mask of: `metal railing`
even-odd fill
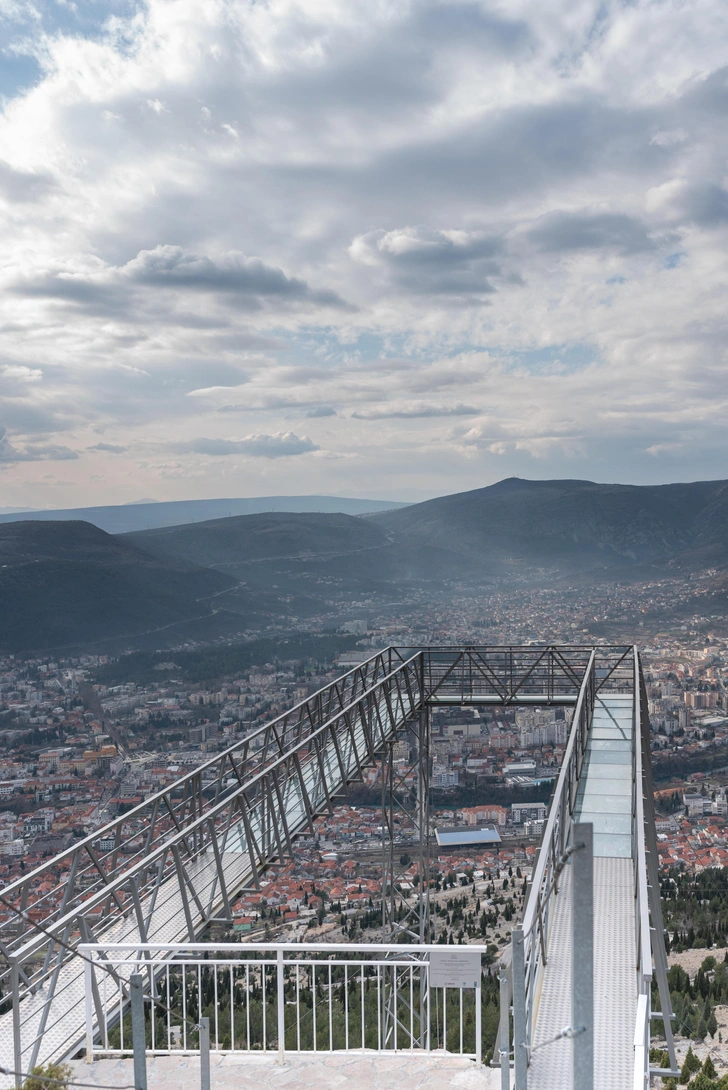
[[[651,1075],[658,1074],[662,1077],[679,1076],[672,1029],[672,1011],[667,978],[667,963],[660,895],[650,744],[650,729],[646,687],[637,648],[633,651],[635,679],[633,790],[633,843],[635,910],[635,932],[637,943],[637,1006],[634,1037],[634,1067],[633,1090],[648,1090]],[[662,1020],[670,1066],[667,1070],[650,1068],[651,1021],[656,1017]],[[656,978],[661,1007],[660,1011],[652,1011],[652,987]]]
[[[513,1050],[516,1087],[525,1085],[543,980],[548,954],[551,922],[559,887],[559,877],[566,862],[577,790],[592,720],[597,687],[596,672],[596,650],[591,650],[579,692],[567,746],[552,797],[522,924],[512,932],[513,950],[512,973],[513,1021]],[[504,1069],[510,1060],[501,1048],[501,1064]],[[501,1018],[502,1023],[509,1013],[504,1008]],[[501,1039],[505,1036],[502,1024],[500,1033]]]
[[[633,775],[632,828],[635,905],[635,927],[637,966],[637,1009],[634,1039],[635,1062],[634,1069],[634,1090],[642,1090],[649,1085],[650,1000],[653,974],[647,875],[647,864],[645,840],[644,780],[641,707],[638,693],[635,692],[633,717],[634,745]],[[635,648],[635,677],[639,677],[639,662]]]
[[[159,1055],[199,1052],[199,1027],[203,1016],[209,1019],[209,1051],[221,1053],[266,1053],[360,1051],[426,1053],[441,1052],[482,1062],[482,959],[486,946],[445,947],[441,945],[204,943],[190,944],[104,945],[84,944],[79,948],[85,957],[86,1060],[133,1053],[129,982],[132,975],[143,973],[146,1052]],[[464,953],[472,961],[468,979],[437,986],[437,959],[462,959]]]

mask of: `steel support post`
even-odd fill
[[[417,755],[417,825],[419,844],[419,884],[418,888],[419,928],[420,943],[430,942],[430,774],[431,770],[430,755],[430,718],[429,709],[424,708],[420,713],[418,720]]]
[[[200,1086],[201,1090],[210,1090],[210,1040],[209,1017],[200,1017],[199,1034],[200,1068]]]
[[[482,968],[478,972],[477,986],[475,990],[475,1049],[476,1063],[479,1068],[482,1063]]]
[[[571,857],[572,875],[572,952],[572,1000],[571,1023],[573,1035],[573,1090],[593,1090],[594,1082],[594,989],[593,985],[594,915],[593,892],[593,827],[590,822],[573,825],[573,845],[575,849]]]
[[[525,958],[524,935],[522,928],[512,930],[512,970],[514,1059],[515,1090],[527,1090],[528,1070],[528,1045],[526,1029],[525,972]]]
[[[18,1089],[22,1084],[22,1054],[20,1012],[20,968],[17,961],[13,960],[12,964],[11,979],[12,1005],[15,1084]]]
[[[395,830],[393,826],[392,801],[392,779],[394,758],[393,757],[393,745],[390,741],[381,752],[381,942],[386,943],[390,942],[395,921],[393,917],[393,900],[395,900],[395,865]]]
[[[284,958],[282,950],[278,950],[276,956],[277,966],[277,1020],[278,1042],[278,1057],[280,1065],[285,1063],[285,991]]]
[[[501,1090],[510,1090],[510,1008],[511,996],[510,981],[506,970],[502,968],[499,977],[500,1019],[499,1026],[499,1047],[501,1078]]]
[[[86,1062],[89,1064],[93,1062],[93,996],[92,965],[88,955],[84,965],[85,997],[86,1041]]]
[[[143,986],[143,976],[139,973],[133,973],[130,978],[130,990],[133,1054],[134,1078],[135,1090],[147,1090],[146,1051],[146,1041]]]
[[[396,773],[394,761],[394,742],[389,743],[382,752],[381,774],[382,778],[382,942],[392,942],[398,934],[404,935],[407,942],[428,942],[430,935],[430,862],[429,855],[430,819],[430,771],[429,712],[424,708],[414,721],[409,723],[399,740],[408,744],[413,778],[408,782]],[[395,866],[395,815],[398,810],[415,829],[418,843],[417,854],[419,881],[415,903],[405,899],[397,889]]]

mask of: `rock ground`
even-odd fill
[[[282,1065],[274,1055],[266,1056],[211,1056],[211,1090],[313,1090],[342,1090],[346,1086],[359,1090],[431,1090],[499,1090],[500,1072],[485,1067],[477,1068],[473,1062],[456,1057],[438,1056],[411,1056],[406,1053],[388,1055],[359,1053],[321,1054],[287,1054]],[[200,1090],[200,1067],[198,1057],[188,1056],[175,1057],[159,1056],[147,1060],[148,1090]],[[92,1087],[134,1088],[132,1059],[102,1059],[88,1065],[82,1060],[73,1061],[74,1078]]]

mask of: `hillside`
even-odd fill
[[[207,566],[230,568],[255,562],[286,558],[320,558],[383,547],[388,541],[385,531],[374,524],[346,514],[265,513],[212,520],[200,523],[121,535],[118,540],[135,544],[160,556],[168,556]]]
[[[0,524],[0,651],[36,650],[104,641],[103,650],[154,649],[190,640],[205,642],[258,632],[335,629],[350,619],[381,615],[403,603],[449,601],[464,590],[479,597],[489,588],[508,594],[526,586],[581,587],[649,582],[657,573],[689,576],[702,571],[701,585],[639,615],[657,626],[707,612],[724,617],[728,608],[728,481],[656,486],[601,485],[585,481],[527,481],[512,478],[489,487],[362,517],[341,513],[270,512],[236,516],[112,536],[86,522],[25,521]]]
[[[728,560],[728,481],[652,486],[603,485],[579,480],[533,481],[511,478],[485,488],[438,498],[392,512],[373,514],[367,520],[391,534],[401,546],[452,549],[492,573],[536,569],[568,573],[600,568],[609,569],[656,563],[690,567],[710,564],[725,565]]]
[[[24,521],[57,521],[84,520],[110,533],[119,534],[143,530],[266,512],[302,512],[341,513],[357,515],[398,508],[400,503],[367,499],[312,495],[308,496],[280,496],[172,501],[161,502],[145,501],[131,504],[101,506],[73,509],[37,511],[7,510],[0,514],[0,523]]]
[[[87,643],[94,640],[139,633],[198,616],[213,614],[210,602],[202,600],[236,585],[234,580],[224,574],[182,562],[161,561],[133,544],[118,539],[87,523],[79,521],[57,523],[29,521],[0,525],[0,651],[18,652]]]

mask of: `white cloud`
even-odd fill
[[[274,0],[264,4],[151,0],[135,9],[110,1],[98,26],[81,25],[71,4],[54,24],[42,6],[4,5],[7,47],[37,66],[26,90],[7,93],[0,121],[0,287],[0,423],[18,489],[41,489],[34,461],[65,457],[79,503],[103,498],[87,489],[94,458],[105,451],[103,495],[185,495],[187,473],[200,491],[248,491],[387,488],[447,490],[477,485],[512,472],[648,480],[721,475],[728,448],[720,422],[728,398],[725,314],[728,177],[727,7],[716,0],[629,4],[480,0],[382,2]],[[175,465],[156,456],[174,448]]]
[[[291,432],[273,434],[252,434],[236,440],[201,438],[180,444],[179,450],[212,456],[246,455],[271,459],[301,455],[321,449],[307,436],[300,437]]]

